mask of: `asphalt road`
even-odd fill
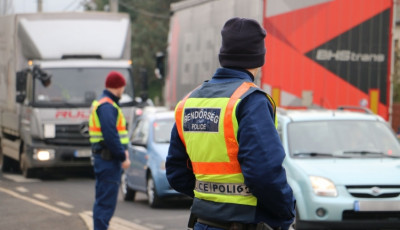
[[[14,174],[10,173],[4,174],[0,172],[0,229],[17,230],[33,230],[37,229],[44,230],[68,230],[72,229],[77,230],[85,230],[92,229],[92,225],[91,212],[94,200],[94,179],[86,175],[53,175],[52,177],[39,179],[26,179],[19,174]],[[138,193],[134,202],[124,202],[120,193],[116,211],[111,223],[110,230],[171,230],[186,229],[186,225],[189,215],[190,201],[186,200],[176,200],[167,202],[162,208],[156,209],[150,208],[147,204],[147,198],[145,194]]]

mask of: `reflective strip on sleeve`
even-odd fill
[[[223,183],[207,182],[196,180],[195,189],[195,191],[203,193],[217,194],[232,195],[248,196],[252,196],[252,194],[249,189],[245,184],[241,183]]]

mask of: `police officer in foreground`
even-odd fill
[[[93,209],[93,216],[94,230],[108,230],[109,222],[113,215],[116,207],[122,170],[130,166],[130,162],[127,147],[129,141],[128,134],[126,127],[126,121],[118,103],[124,91],[126,83],[122,74],[113,70],[108,75],[105,82],[105,89],[99,99],[92,102],[92,112],[89,119],[89,128],[90,140],[94,157],[94,171],[96,179],[95,196],[95,201]]]
[[[217,69],[213,77],[194,90],[178,103],[175,110],[176,123],[171,134],[171,141],[166,163],[166,172],[169,183],[176,190],[194,198],[191,210],[190,226],[193,221],[195,230],[206,229],[288,229],[295,216],[295,201],[291,187],[287,183],[286,173],[282,165],[285,153],[276,130],[276,109],[272,98],[254,84],[254,79],[263,63],[266,51],[264,41],[267,32],[255,20],[243,18],[232,18],[226,22],[222,30],[222,45],[219,55],[219,60],[222,68]]]

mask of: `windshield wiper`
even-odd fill
[[[349,158],[349,156],[345,156],[328,153],[318,152],[297,152],[299,153],[294,153],[293,156],[302,156],[319,157],[323,157],[340,158]]]
[[[370,151],[366,150],[356,151],[350,150],[352,151],[343,151],[343,154],[352,154],[369,155],[374,155],[386,157],[393,158],[399,158],[400,156],[393,155],[389,155],[379,151]]]

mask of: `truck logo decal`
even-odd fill
[[[74,111],[62,110],[58,110],[55,115],[55,118],[64,118],[81,119],[89,119],[89,112],[83,111]]]
[[[89,126],[88,122],[83,122],[80,126],[80,134],[84,137],[89,137]]]
[[[330,60],[342,61],[349,62],[347,61],[358,62],[384,62],[385,60],[385,55],[381,53],[359,53],[353,52],[350,50],[336,50],[336,53],[334,50],[326,49],[317,49],[316,54],[316,60],[323,61],[332,61]]]

